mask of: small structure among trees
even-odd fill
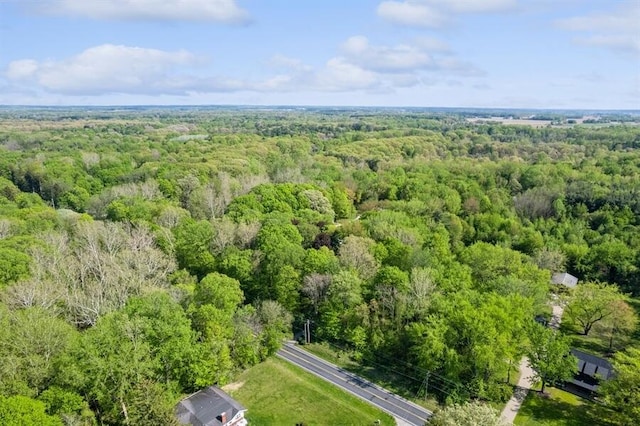
[[[569,288],[575,288],[578,282],[578,278],[568,273],[564,272],[564,273],[554,273],[551,280],[553,284],[559,285],[563,285]]]
[[[576,359],[570,353],[569,343],[567,338],[554,330],[538,324],[534,324],[529,331],[529,336],[530,346],[527,353],[530,367],[534,370],[534,374],[531,378],[532,384],[539,382],[542,384],[541,391],[543,393],[547,384],[552,384],[561,383],[571,379],[576,371],[577,363]]]
[[[577,349],[571,349],[571,354],[577,358],[578,362],[578,370],[571,382],[572,383],[582,388],[592,391],[596,391],[600,382],[608,379],[613,376],[613,368],[610,362],[605,359]]]

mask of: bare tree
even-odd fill
[[[184,177],[177,180],[177,183],[181,191],[180,197],[181,207],[186,209],[190,209],[191,203],[192,194],[196,189],[200,187],[200,183],[199,179],[195,176],[189,174]]]
[[[100,161],[100,156],[98,153],[90,152],[83,152],[81,155],[82,161],[84,166],[86,170],[88,170],[99,163]]]
[[[11,234],[11,223],[9,220],[5,219],[0,219],[0,239],[8,238]]]
[[[238,179],[238,188],[234,191],[234,196],[243,195],[247,193],[252,189],[258,185],[270,182],[270,178],[265,175],[249,175],[247,176],[243,176]]]
[[[320,304],[325,298],[329,287],[332,281],[332,275],[313,273],[304,277],[302,291],[311,301],[314,307],[314,310],[317,315],[318,312],[318,308]]]
[[[362,278],[367,279],[371,278],[376,274],[378,267],[378,263],[369,250],[375,242],[368,238],[351,235],[346,237],[339,250],[339,255],[340,263],[344,266],[354,268]]]
[[[224,218],[212,220],[212,223],[214,231],[214,235],[211,243],[213,252],[221,253],[226,247],[233,245],[236,233],[236,224],[230,219],[224,216]]]
[[[227,207],[233,198],[231,177],[227,173],[222,172],[218,173],[216,181],[210,182],[202,188],[199,194],[200,197],[204,206],[208,219],[212,219],[216,217],[221,217],[224,213]]]
[[[38,306],[51,310],[60,309],[73,322],[82,327],[94,325],[99,317],[124,305],[130,296],[140,294],[149,288],[168,286],[167,277],[175,268],[174,262],[156,247],[154,237],[147,228],[118,223],[91,222],[78,224],[72,233],[49,234],[41,236],[46,245],[32,249],[31,278],[15,285],[7,290],[4,297],[11,306]]]
[[[155,220],[157,224],[165,228],[172,229],[176,227],[182,219],[189,217],[189,212],[179,207],[168,206],[162,210],[162,211],[159,215]]]
[[[237,224],[235,235],[235,243],[242,248],[248,248],[254,241],[258,234],[260,230],[261,226],[260,222],[251,222],[247,223],[241,223]]]
[[[545,247],[535,253],[533,260],[536,265],[540,268],[549,270],[553,272],[561,272],[565,270],[566,261],[566,257],[561,250]]]
[[[411,277],[408,291],[405,295],[407,310],[407,315],[415,317],[425,315],[430,304],[432,295],[436,292],[436,286],[433,281],[429,270],[424,268],[414,268],[411,272]]]

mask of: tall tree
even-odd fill
[[[613,359],[613,366],[616,373],[614,377],[606,381],[600,386],[599,391],[603,395],[605,403],[609,405],[615,413],[615,420],[620,425],[636,425],[640,424],[640,349],[634,348],[629,348],[625,351],[616,353]]]
[[[4,310],[4,306],[0,305],[0,360],[0,393],[11,394],[35,395],[44,389],[54,376],[54,366],[57,356],[64,352],[73,338],[78,333],[68,323],[39,308],[32,308],[15,311]]]
[[[613,302],[613,313],[601,322],[598,328],[608,334],[608,347],[609,351],[613,351],[614,347],[614,339],[622,340],[625,337],[630,335],[636,330],[638,319],[633,308],[626,302],[622,300],[617,300]],[[619,346],[622,342],[618,342]]]
[[[599,322],[606,319],[614,314],[618,302],[624,300],[624,295],[622,295],[616,286],[603,283],[586,283],[577,285],[570,293],[567,306],[565,310],[564,320],[570,322],[577,323],[581,328],[584,335],[588,335],[594,325]]]
[[[505,426],[500,417],[500,413],[489,405],[477,401],[463,404],[454,404],[436,412],[432,420],[428,421],[430,426]]]
[[[59,417],[49,415],[45,412],[46,406],[43,402],[37,401],[25,396],[15,396],[6,398],[0,395],[0,423],[5,426],[23,426],[27,425],[50,426],[62,426],[63,424]]]
[[[541,382],[542,387],[540,392],[544,392],[546,385],[558,383],[570,379],[577,370],[577,361],[575,357],[570,354],[570,346],[567,338],[554,330],[536,323],[533,323],[529,332],[529,337],[530,345],[527,352],[529,364],[534,371],[533,382]]]

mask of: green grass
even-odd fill
[[[543,395],[535,391],[530,391],[522,405],[514,422],[515,426],[560,426],[609,425],[608,419],[610,415],[606,408],[596,403],[584,399],[559,389],[548,387],[545,391],[548,395]]]
[[[381,425],[394,425],[395,421],[391,416],[377,409],[356,397],[285,361],[278,358],[272,358],[242,373],[237,379],[237,389],[233,390],[227,387],[228,392],[248,409],[247,418],[250,425],[294,425],[302,423],[307,426],[316,425],[371,425],[379,419]]]

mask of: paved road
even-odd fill
[[[354,374],[344,370],[297,347],[293,344],[287,343],[276,355],[342,388],[410,425],[423,425],[433,414],[428,410],[398,396]]]

